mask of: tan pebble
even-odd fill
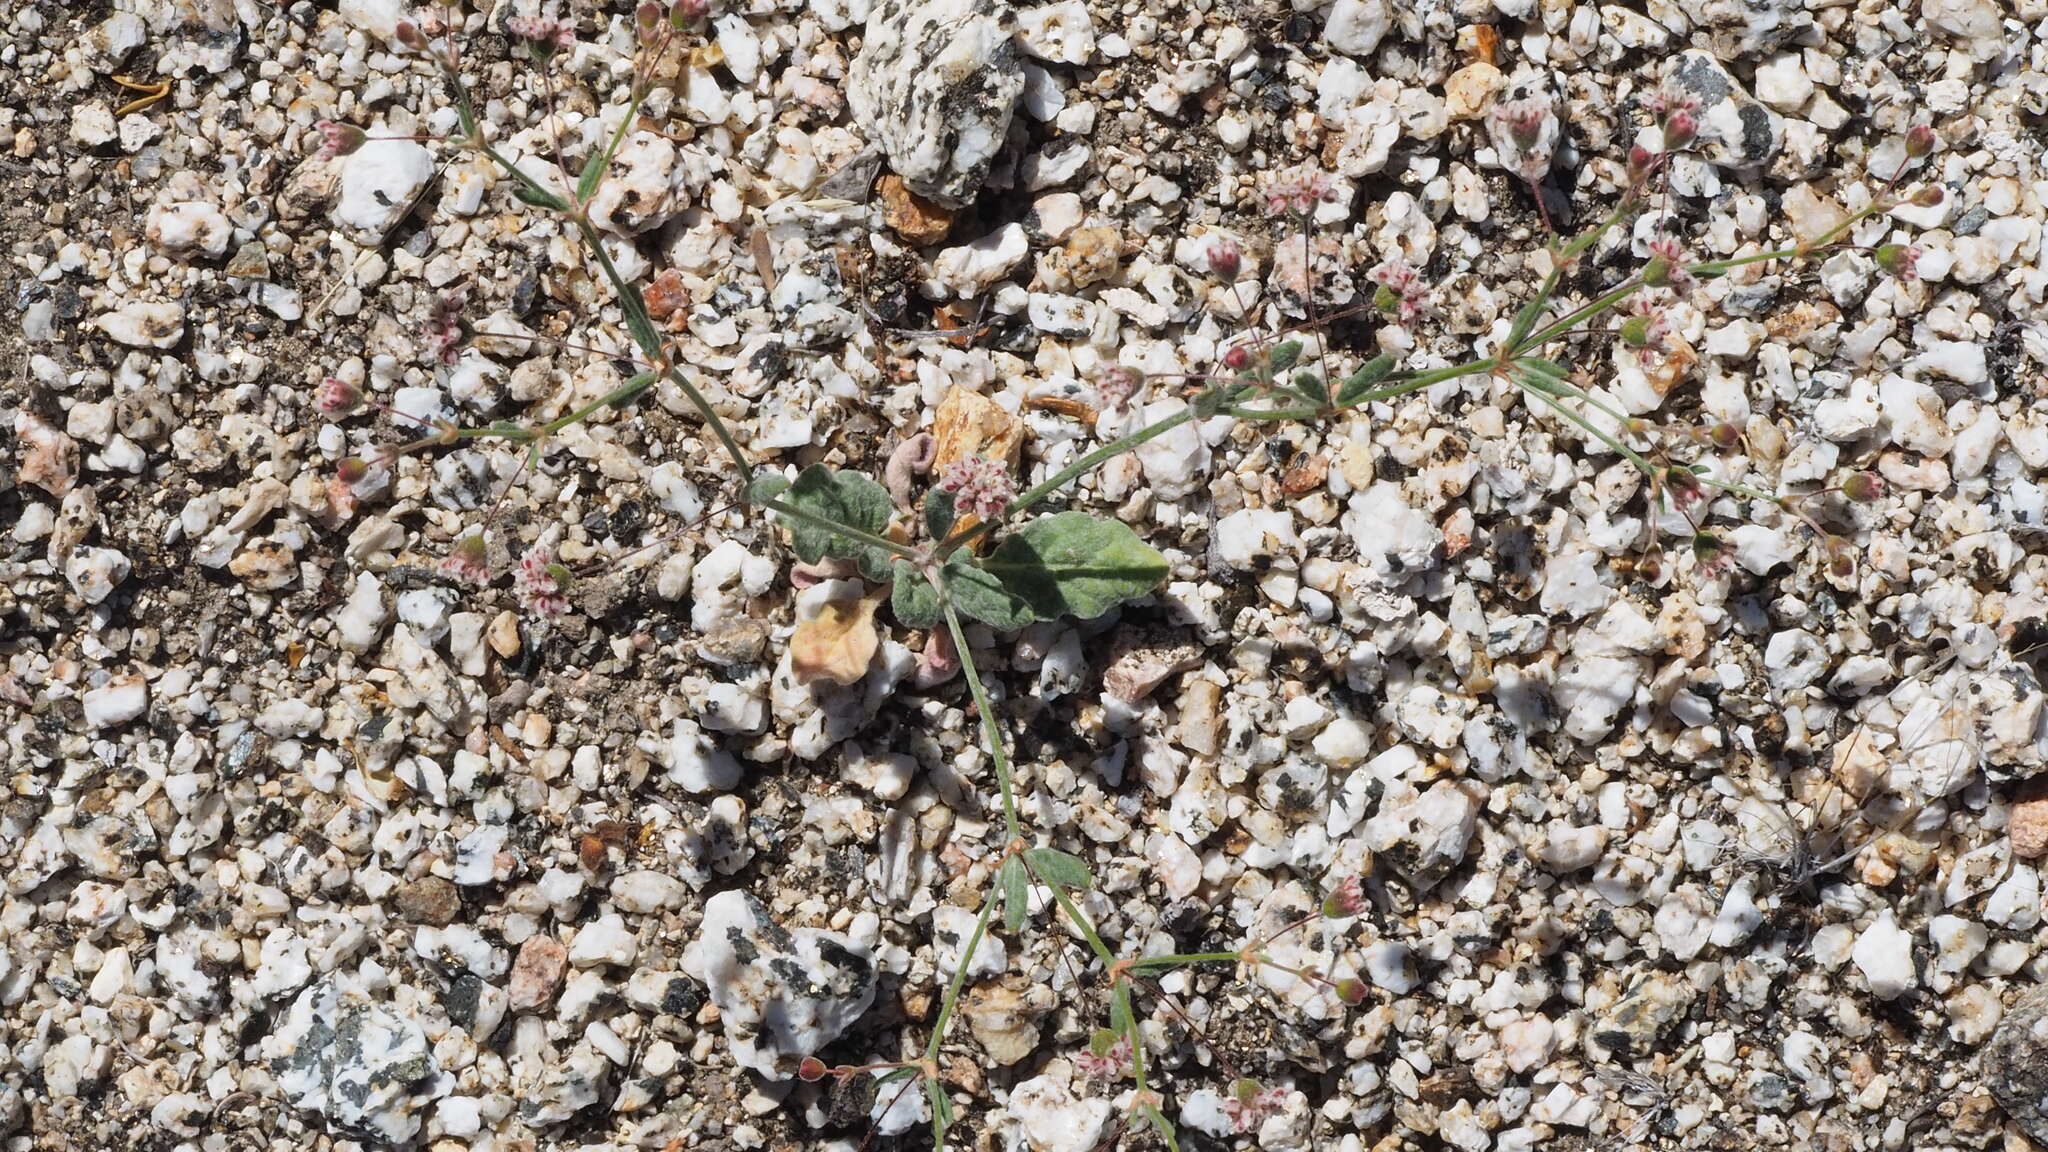
[[[517,616],[507,609],[493,619],[488,627],[486,638],[491,649],[501,658],[509,659],[517,655],[521,647]]]
[[[883,220],[886,226],[910,243],[921,246],[935,244],[943,240],[950,230],[954,213],[929,201],[909,190],[900,177],[892,173],[880,177],[877,190],[882,204]]]

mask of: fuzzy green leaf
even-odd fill
[[[783,500],[791,506],[820,519],[878,536],[885,534],[893,507],[887,491],[878,483],[860,473],[838,472],[822,464],[806,468],[783,495]],[[787,520],[794,550],[805,563],[816,563],[827,557],[858,559],[866,571],[872,563],[867,553],[878,551],[821,525],[792,518]],[[885,557],[878,565],[884,579],[890,567]]]
[[[1269,364],[1275,373],[1283,372],[1292,367],[1299,359],[1303,351],[1303,344],[1299,341],[1288,341],[1273,348],[1269,356]]]
[[[746,489],[746,499],[752,503],[764,503],[777,497],[791,487],[790,481],[779,473],[765,471],[755,476]]]
[[[1027,852],[1031,865],[1042,878],[1051,883],[1072,889],[1086,889],[1092,885],[1092,874],[1083,860],[1071,854],[1051,848],[1035,848]]]
[[[1013,856],[1005,861],[999,873],[999,877],[1005,901],[1004,923],[1007,931],[1013,934],[1021,929],[1028,911],[1028,885],[1025,868],[1021,859]]]
[[[928,536],[935,541],[944,540],[951,532],[957,517],[954,494],[934,488],[927,492],[923,510]]]
[[[997,576],[977,566],[962,551],[951,556],[941,572],[948,598],[960,614],[1005,631],[1021,628],[1038,618],[1032,607],[1006,587]]]
[[[931,1105],[935,1149],[943,1149],[946,1133],[954,1121],[954,1109],[949,1096],[935,1079],[926,1078],[923,1083]]]
[[[928,629],[937,627],[943,618],[937,592],[919,572],[906,562],[898,560],[894,564],[890,606],[899,623],[909,628]]]
[[[980,566],[1043,621],[1068,616],[1090,620],[1125,602],[1147,594],[1168,576],[1166,558],[1141,540],[1127,525],[1074,510],[1039,518],[1006,538]]]
[[[1368,361],[1342,383],[1337,393],[1336,402],[1338,406],[1347,406],[1355,403],[1382,380],[1392,373],[1396,360],[1392,354],[1384,353]]]
[[[1320,406],[1329,403],[1328,389],[1322,377],[1312,371],[1304,371],[1296,374],[1293,380],[1293,387],[1307,399]]]

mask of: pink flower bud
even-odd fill
[[[325,377],[315,397],[315,408],[323,414],[331,416],[343,415],[353,411],[362,404],[362,394],[355,387],[335,377]]]
[[[1221,359],[1223,366],[1227,369],[1234,372],[1241,372],[1247,369],[1251,362],[1250,352],[1242,345],[1236,345],[1225,351]]]
[[[360,149],[367,140],[366,132],[356,126],[324,119],[316,122],[314,128],[321,138],[321,144],[316,155],[323,160],[349,155]]]
[[[423,53],[429,49],[429,41],[418,25],[410,21],[400,21],[395,26],[394,37],[402,47],[412,52]]]
[[[1904,143],[1907,156],[1914,159],[1923,158],[1930,155],[1940,141],[1933,128],[1925,124],[1916,125],[1907,132]]]
[[[1219,238],[1212,241],[1206,253],[1208,266],[1211,272],[1225,281],[1234,281],[1240,272],[1242,263],[1240,247],[1228,239]]]
[[[1697,136],[1698,124],[1696,117],[1687,109],[1681,108],[1676,110],[1667,118],[1664,128],[1664,147],[1667,152],[1681,149],[1690,144]]]

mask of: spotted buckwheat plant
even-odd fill
[[[530,614],[545,618],[559,617],[569,609],[565,590],[570,578],[567,568],[555,562],[553,550],[545,545],[536,544],[520,558],[515,578],[515,594],[522,608]]]
[[[1707,282],[1753,264],[1811,265],[1840,251],[1860,251],[1897,278],[1912,278],[1919,252],[1876,217],[1903,202],[1939,203],[1938,186],[1900,194],[1899,181],[1941,145],[1929,129],[1909,131],[1899,172],[1866,175],[1877,190],[1840,224],[1782,247],[1699,261],[1687,258],[1676,210],[1662,208],[1645,263],[1629,260],[1634,225],[1664,197],[1670,160],[1699,134],[1695,107],[1666,98],[1626,155],[1625,184],[1599,221],[1574,236],[1551,235],[1525,302],[1458,357],[1459,332],[1424,332],[1434,317],[1424,275],[1397,259],[1371,269],[1372,301],[1346,310],[1385,349],[1369,356],[1337,348],[1309,290],[1297,295],[1317,338],[1292,338],[1274,293],[1252,292],[1208,346],[1222,348],[1210,370],[1171,378],[1106,367],[1095,380],[1102,409],[1127,410],[1143,387],[1184,398],[1155,419],[1097,423],[1121,434],[1066,461],[1020,492],[1003,460],[957,458],[918,496],[936,454],[932,435],[908,428],[881,479],[830,464],[764,468],[681,364],[689,355],[673,330],[690,308],[690,283],[675,269],[622,270],[593,214],[624,141],[638,126],[665,53],[706,51],[703,2],[633,7],[633,67],[625,103],[588,122],[618,125],[587,149],[574,175],[575,144],[551,141],[555,172],[536,175],[500,152],[462,59],[462,21],[401,21],[395,33],[411,64],[439,76],[459,129],[442,142],[485,158],[526,210],[547,215],[616,304],[621,324],[587,346],[535,335],[532,339],[627,366],[635,374],[593,401],[549,419],[516,414],[478,428],[402,416],[338,377],[321,381],[313,406],[336,421],[368,407],[414,425],[409,442],[345,457],[328,490],[330,506],[343,512],[399,458],[480,440],[516,449],[529,472],[551,438],[599,413],[627,409],[656,388],[672,406],[692,409],[730,468],[730,506],[773,519],[787,533],[793,580],[856,580],[871,588],[856,611],[835,615],[821,647],[860,653],[882,603],[898,628],[926,634],[916,683],[932,689],[958,675],[973,706],[996,799],[982,844],[948,844],[964,876],[990,874],[933,1016],[902,1022],[909,1057],[832,1067],[813,1054],[794,1067],[801,1082],[868,1076],[927,1095],[936,1148],[944,1148],[955,1105],[938,1070],[978,950],[997,922],[1016,939],[1035,915],[1086,946],[1089,962],[1079,980],[1107,993],[1108,1020],[1076,1064],[1086,1077],[1129,1081],[1127,1106],[1171,1148],[1179,1146],[1152,1078],[1161,1032],[1146,1013],[1177,1009],[1166,974],[1229,980],[1255,971],[1326,1012],[1371,998],[1350,933],[1373,909],[1360,876],[1344,875],[1319,902],[1301,893],[1296,917],[1274,933],[1216,940],[1211,951],[1132,954],[1106,940],[1081,899],[1097,884],[1087,860],[1036,840],[991,695],[977,667],[971,624],[998,636],[1067,619],[1098,620],[1154,593],[1171,572],[1167,558],[1118,519],[1045,509],[1090,472],[1167,434],[1228,421],[1303,427],[1306,440],[1350,414],[1390,415],[1401,398],[1469,386],[1499,391],[1639,471],[1646,558],[1687,540],[1692,570],[1673,575],[1647,562],[1636,570],[1644,579],[1733,579],[1728,509],[1759,509],[1803,523],[1817,542],[1811,558],[1836,580],[1855,574],[1855,550],[1832,503],[1876,500],[1883,484],[1867,470],[1783,491],[1755,487],[1743,425],[1711,418],[1662,427],[1623,410],[1602,386],[1616,339],[1648,364],[1682,345],[1663,309]],[[1533,188],[1547,180],[1566,131],[1550,94],[1524,92],[1495,104],[1484,124],[1503,166]],[[1308,162],[1272,177],[1259,192],[1265,212],[1299,225],[1304,287],[1313,255],[1345,251],[1337,238],[1312,234],[1341,198],[1338,180]],[[519,558],[511,588],[523,611],[546,620],[570,611],[571,575],[544,542]],[[454,365],[468,336],[460,288],[433,302],[417,339],[438,367]],[[1237,1077],[1224,1108],[1234,1129],[1248,1134],[1287,1103],[1289,1092]],[[508,24],[541,70],[576,43],[570,22],[529,14]],[[453,543],[440,565],[447,577],[476,586],[491,582],[487,521]],[[1249,261],[1235,242],[1218,238],[1199,251],[1207,270],[1237,292]],[[322,155],[341,155],[363,141],[359,130],[324,121],[315,132]],[[1313,937],[1313,948],[1277,945],[1291,931]]]
[[[999,517],[1012,501],[1015,493],[1006,469],[993,461],[980,457],[968,457],[952,462],[943,471],[936,488],[954,496],[954,506],[958,511],[987,520]]]

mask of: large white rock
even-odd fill
[[[867,1011],[875,996],[876,970],[867,947],[842,934],[809,928],[786,930],[775,923],[757,899],[739,890],[715,894],[705,905],[699,935],[681,957],[682,970],[705,985],[720,1013],[728,1045],[736,1063],[774,1079],[792,1078],[802,1058],[817,1053]]]
[[[323,1115],[337,1132],[396,1145],[413,1139],[431,1102],[451,1090],[454,1078],[441,1071],[421,1025],[388,1005],[373,1001],[352,979],[331,977],[307,988],[294,1000],[281,1025],[262,1040],[262,1049],[281,1091],[294,1106]]]
[[[1109,1100],[1094,1096],[1075,1097],[1065,1081],[1042,1075],[1019,1083],[1011,1092],[1007,1110],[1021,1129],[1028,1148],[1035,1152],[1087,1152],[1098,1145],[1114,1110]]]
[[[1891,911],[1887,909],[1858,936],[1850,956],[1864,977],[1873,995],[1884,1000],[1894,999],[1917,985],[1911,936],[1899,927]]]
[[[372,139],[344,160],[340,196],[333,215],[335,224],[353,230],[366,240],[379,239],[403,218],[412,206],[413,200],[434,174],[433,154],[417,142],[406,140]]]
[[[962,207],[974,198],[1003,142],[1025,80],[1014,35],[1016,20],[1012,8],[1001,0],[880,0],[869,15],[863,46],[848,74],[847,95],[857,123],[886,153],[890,166],[913,191],[943,206]]]

